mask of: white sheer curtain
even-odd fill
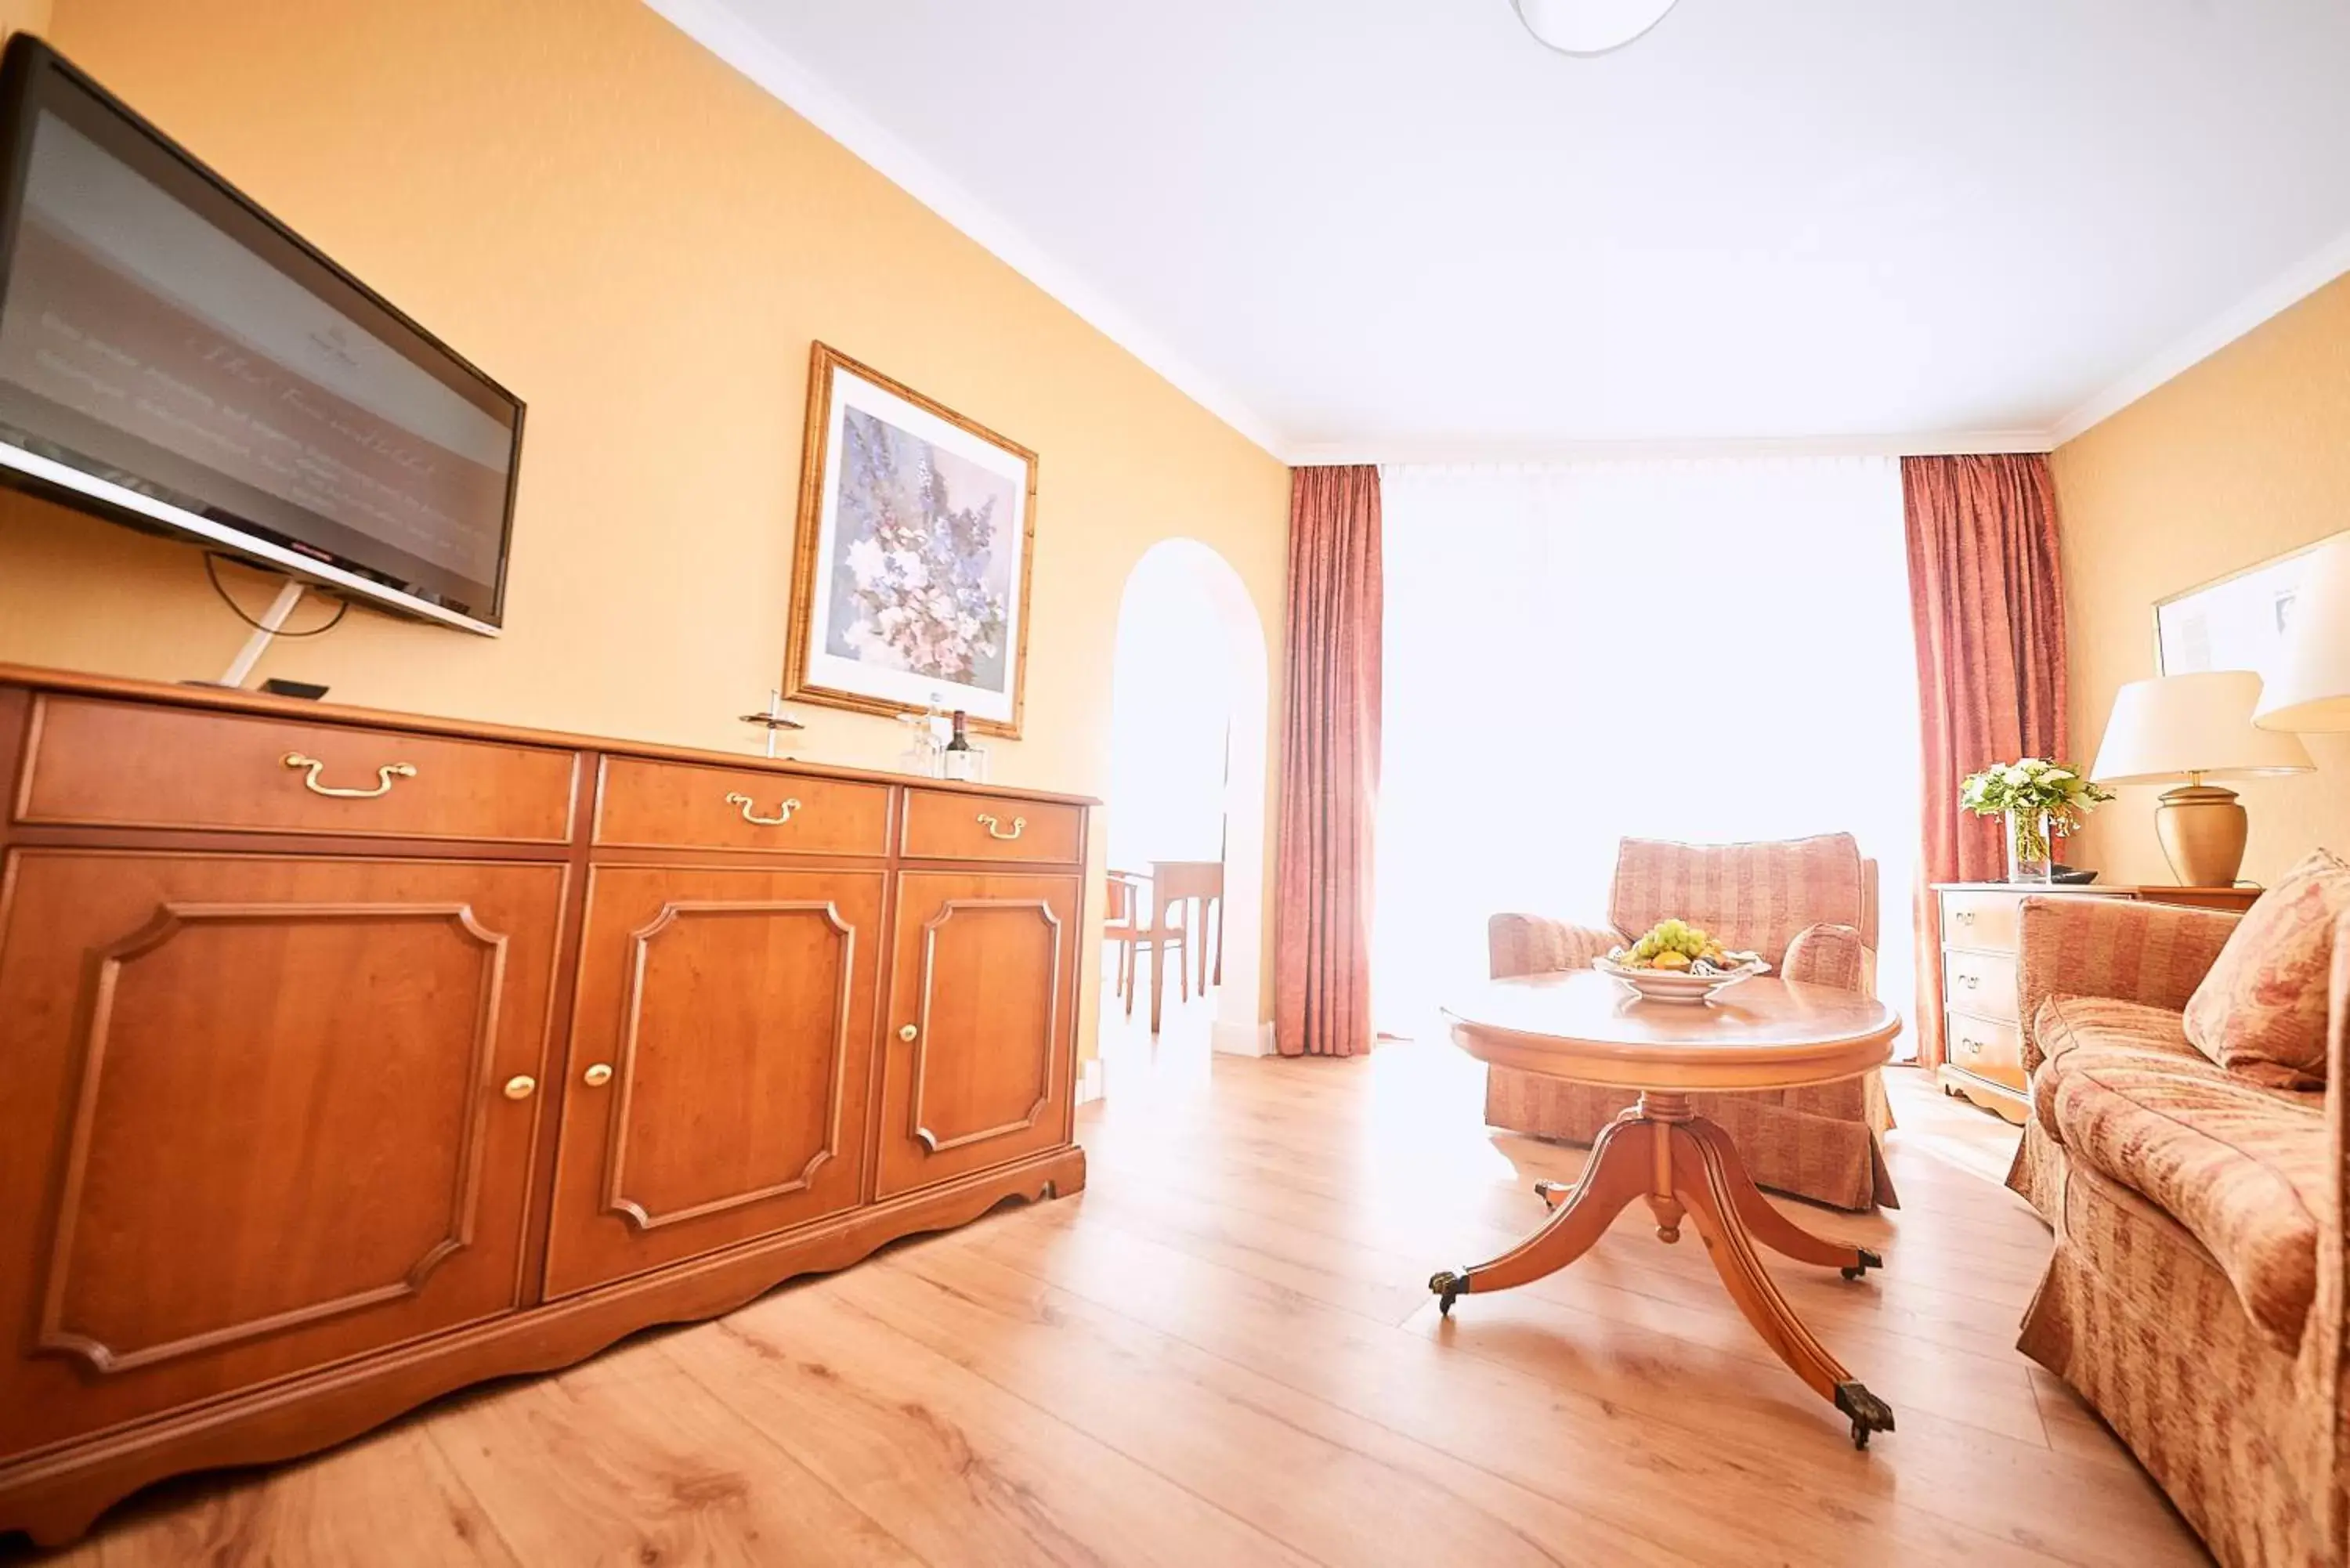
[[[1774,459],[1478,467],[1384,467],[1385,704],[1374,971],[1375,1002],[1383,1032],[1430,1037],[1447,986],[1484,972],[1486,917],[1508,909],[1603,924],[1615,845],[1625,835],[1723,842],[1849,830],[1882,866],[1879,992],[1903,1008],[1913,994],[1909,896],[1918,834],[1917,700],[1898,464],[1892,459]]]

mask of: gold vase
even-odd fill
[[[2248,815],[2234,792],[2223,787],[2195,783],[2168,790],[2160,796],[2157,820],[2158,835],[2169,867],[2181,886],[2221,888],[2233,885],[2241,869],[2247,843]]]

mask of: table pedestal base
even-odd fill
[[[1744,1316],[1782,1360],[1849,1419],[1855,1446],[1866,1449],[1871,1431],[1894,1429],[1893,1410],[1846,1371],[1798,1318],[1760,1262],[1757,1242],[1794,1260],[1837,1268],[1855,1281],[1883,1262],[1871,1251],[1835,1244],[1812,1235],[1773,1207],[1752,1181],[1729,1137],[1719,1126],[1690,1112],[1687,1095],[1650,1092],[1600,1133],[1577,1183],[1538,1182],[1535,1189],[1553,1210],[1544,1224],[1519,1246],[1486,1263],[1434,1275],[1429,1283],[1447,1316],[1457,1297],[1523,1285],[1565,1267],[1590,1248],[1627,1204],[1643,1198],[1652,1211],[1660,1241],[1676,1242],[1684,1220],[1693,1221],[1721,1281]]]

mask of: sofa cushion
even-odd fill
[[[2318,1231],[2331,1178],[2323,1093],[2271,1089],[2157,1044],[2092,1044],[2076,1028],[2073,1046],[2043,1067],[2042,1084],[2059,1137],[2071,1155],[2165,1210],[2211,1254],[2260,1329],[2288,1351],[2296,1345],[2315,1290]],[[2081,999],[2053,999],[2048,1009]]]
[[[2064,1135],[2054,1117],[2051,1094],[2058,1060],[2086,1045],[2106,1051],[2146,1052],[2158,1060],[2174,1060],[2215,1072],[2187,1038],[2181,1012],[2113,998],[2054,995],[2045,999],[2033,1021],[2033,1034],[2044,1057],[2033,1103],[2043,1131],[2062,1143]]]
[[[2306,857],[2247,911],[2187,1005],[2187,1035],[2206,1055],[2232,1071],[2275,1087],[2301,1089],[2323,1086],[2327,1069],[2329,986],[2335,927],[2350,907],[2350,866],[2322,848]]]

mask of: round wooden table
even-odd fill
[[[1850,1375],[1799,1320],[1759,1261],[1758,1243],[1798,1261],[1839,1268],[1849,1281],[1883,1263],[1873,1251],[1821,1240],[1789,1220],[1762,1197],[1725,1131],[1690,1108],[1690,1091],[1782,1089],[1852,1078],[1886,1062],[1900,1021],[1896,1012],[1861,993],[1758,977],[1697,1005],[1643,1001],[1606,975],[1587,970],[1497,980],[1444,1010],[1455,1043],[1485,1063],[1581,1083],[1638,1091],[1639,1100],[1601,1132],[1575,1184],[1534,1183],[1552,1212],[1543,1226],[1514,1249],[1483,1264],[1436,1273],[1429,1282],[1447,1316],[1459,1295],[1512,1288],[1556,1272],[1587,1251],[1631,1200],[1646,1199],[1662,1241],[1677,1242],[1683,1219],[1692,1220],[1731,1299],[1777,1355],[1849,1419],[1855,1446],[1866,1449],[1871,1431],[1894,1429],[1893,1410]]]

